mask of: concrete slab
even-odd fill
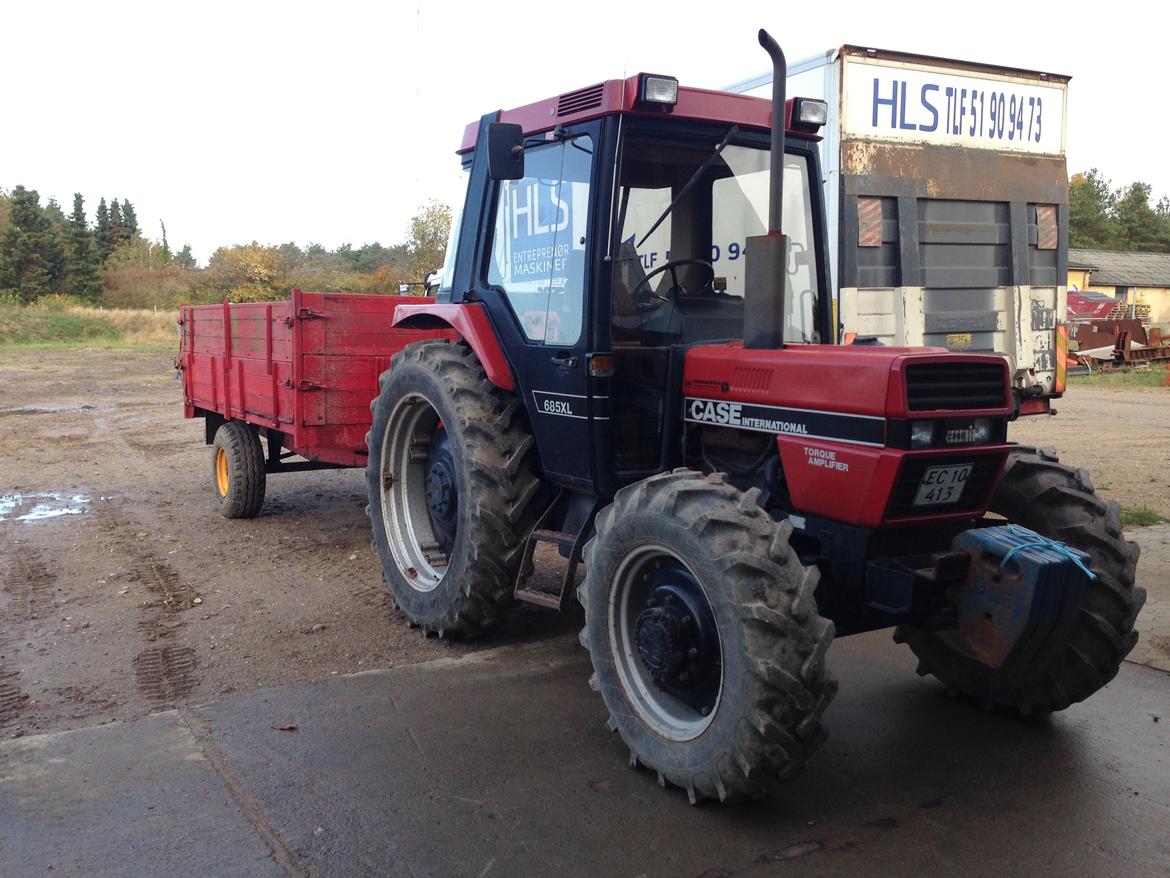
[[[741,807],[690,807],[681,793],[661,791],[650,772],[629,770],[620,740],[604,731],[601,701],[587,689],[588,661],[574,640],[562,639],[470,657],[256,693],[199,709],[226,759],[277,831],[290,868],[325,875],[471,876],[586,875],[755,876],[791,871],[822,875],[1023,874],[1165,876],[1170,870],[1170,676],[1128,664],[1112,684],[1089,701],[1049,719],[1023,721],[995,717],[943,696],[937,683],[915,677],[913,658],[881,632],[842,640],[830,656],[842,690],[827,718],[831,738],[804,774],[770,801]]]
[[[260,837],[235,805],[191,731],[174,711],[129,724],[115,724],[0,742],[0,876],[201,876],[248,876],[285,875]]]

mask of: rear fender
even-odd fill
[[[395,308],[393,324],[396,328],[439,329],[448,327],[456,331],[475,353],[491,382],[499,388],[511,391],[515,386],[513,374],[485,309],[480,303],[430,303],[414,305],[400,305]]]

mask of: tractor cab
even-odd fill
[[[528,409],[547,478],[566,486],[600,494],[678,464],[682,371],[686,350],[698,344],[744,339],[747,241],[768,231],[771,105],[767,100],[681,87],[670,77],[637,74],[488,116],[466,131],[462,151],[469,187],[463,217],[481,215],[483,221],[455,221],[439,291],[439,303],[482,303]],[[815,134],[825,106],[819,102],[797,99],[787,103],[788,137],[785,151],[783,219],[788,239],[784,339],[796,343],[833,342],[825,228]]]

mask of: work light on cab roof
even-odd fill
[[[677,104],[679,83],[677,78],[668,76],[649,74],[641,74],[639,78],[638,100],[639,104],[648,108],[657,107],[667,111]]]
[[[794,105],[789,123],[792,128],[813,133],[817,131],[826,124],[828,116],[828,106],[825,101],[806,98],[797,98],[793,100]]]

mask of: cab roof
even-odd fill
[[[499,121],[521,125],[526,136],[552,130],[558,125],[565,125],[620,113],[649,117],[668,115],[677,118],[725,123],[766,130],[771,128],[771,101],[763,98],[691,87],[679,87],[677,104],[667,109],[638,105],[639,80],[644,74],[638,74],[624,80],[609,80],[533,103],[501,112]],[[467,124],[459,153],[465,153],[474,149],[479,127],[479,121]],[[789,123],[786,136],[819,141],[820,136],[793,129]],[[789,100],[787,106],[787,121],[791,119],[793,100]]]

